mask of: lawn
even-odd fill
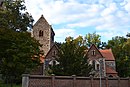
[[[11,87],[11,85],[10,84],[6,85],[8,84],[0,84],[0,87]],[[23,87],[20,85],[16,85],[14,83],[12,87]]]
[[[1,80],[0,82],[0,87],[11,87],[11,84],[3,84]],[[22,87],[22,85],[18,85],[14,84],[13,85],[12,87]]]

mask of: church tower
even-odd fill
[[[42,14],[38,21],[34,24],[33,28],[33,32],[32,36],[37,40],[39,41],[39,43],[43,46],[39,49],[43,50],[44,54],[45,55],[46,55],[53,45],[54,43],[54,38],[55,34],[53,30],[51,25],[49,25],[49,24],[43,16]]]

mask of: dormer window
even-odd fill
[[[95,55],[95,50],[92,50],[92,55]]]
[[[40,30],[39,33],[39,37],[43,36],[43,31]]]

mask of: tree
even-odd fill
[[[78,37],[74,39],[73,37],[69,36],[70,37],[66,37],[65,41],[68,42],[72,42],[70,41],[74,40],[74,43],[79,46],[87,46],[84,38],[82,37],[84,36],[78,36]]]
[[[33,19],[31,15],[30,16],[28,12],[24,12],[25,9],[26,11],[26,8],[24,4],[22,4],[23,2],[23,0],[15,0],[17,1],[11,0],[5,0],[3,3],[3,7],[4,8],[0,9],[0,26],[1,24],[0,28],[4,28],[11,29],[15,31],[27,31],[31,26],[32,28],[32,24],[34,20]]]
[[[67,39],[65,43],[62,43],[61,47],[59,49],[58,58],[56,58],[56,62],[57,61],[59,62],[58,66],[57,64],[52,66],[50,66],[51,72],[49,73],[52,73],[56,75],[68,75],[66,76],[70,75],[85,76],[89,76],[89,72],[90,73],[92,69],[91,65],[88,64],[87,59],[88,58],[84,58],[86,47],[85,47],[80,44],[75,43],[77,39],[71,39],[70,41],[68,40]]]
[[[85,38],[87,46],[89,47],[93,44],[95,44],[98,48],[103,49],[105,49],[106,43],[105,42],[101,42],[101,37],[98,33],[97,35],[95,31],[94,33],[91,34],[91,33],[86,34]]]
[[[129,37],[128,39],[124,37],[116,36],[117,37],[113,37],[111,41],[110,39],[108,42],[107,48],[111,48],[115,57],[116,61],[116,68],[119,76],[124,77],[130,76],[130,72],[129,74],[130,70],[130,41]],[[123,70],[123,74],[122,72]]]
[[[37,66],[38,66],[40,62],[39,57],[40,50],[39,49],[39,43],[37,41],[30,37],[30,34],[26,32],[27,33],[23,32],[25,33],[20,33],[14,32],[8,29],[0,29],[0,57],[1,59],[0,66],[1,64],[0,69],[0,73],[2,73],[2,75],[8,79],[12,76],[14,77],[15,81],[15,82],[20,80],[18,79],[20,79],[22,74],[24,73],[28,73]],[[35,57],[34,56],[34,55],[38,57],[37,58]]]
[[[25,12],[21,12],[26,9],[24,5],[22,0],[17,0],[15,1],[11,0],[7,0],[3,3],[4,7],[1,9],[0,10],[0,72],[6,79],[10,79],[13,80],[9,77],[14,77],[15,83],[21,79],[21,75],[24,73],[28,73],[34,68],[38,66],[40,62],[39,57],[40,50],[39,49],[40,44],[33,38],[32,38],[30,33],[26,31],[30,28],[31,28],[33,20],[31,16],[29,16],[29,14]]]

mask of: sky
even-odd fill
[[[52,27],[55,33],[55,41],[59,42],[63,42],[67,36],[71,36],[75,38],[79,36],[79,35],[84,36],[89,33],[93,33],[95,32],[101,36],[101,40],[107,42],[107,41],[112,39],[112,37],[119,36],[125,36],[129,31],[130,33],[130,0],[25,0],[25,4],[27,8],[27,10],[33,17],[35,21],[35,22],[43,15],[50,25],[52,25]]]

